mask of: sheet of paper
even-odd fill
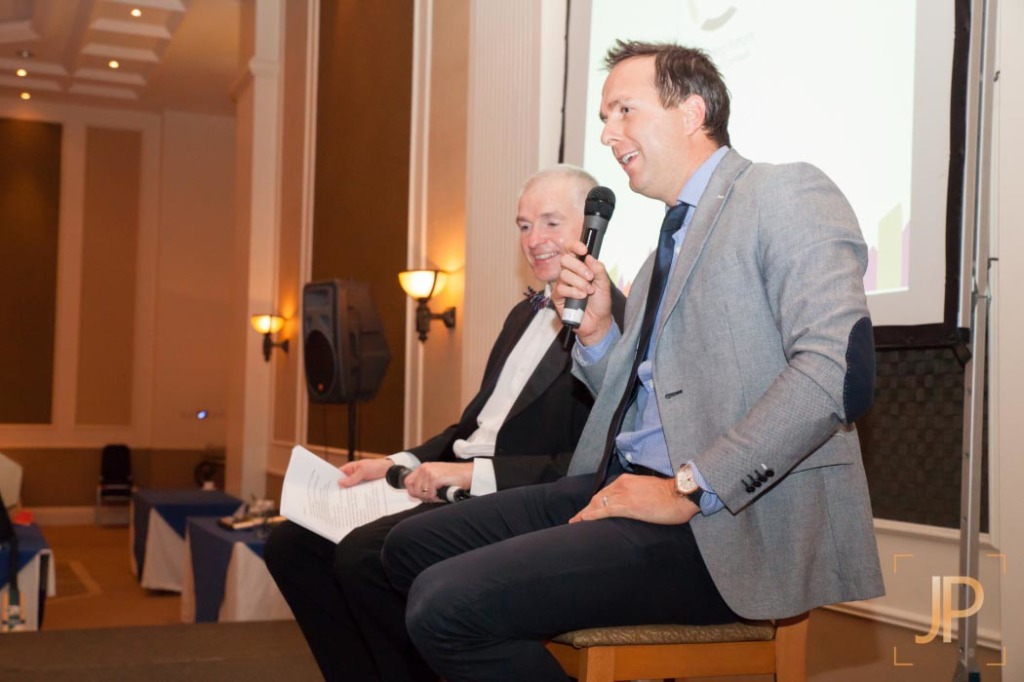
[[[294,446],[284,480],[281,499],[281,514],[291,521],[334,542],[338,542],[353,529],[381,517],[409,509],[418,505],[420,501],[409,496],[404,489],[393,489],[383,479],[359,484],[350,488],[341,488],[337,482],[345,476],[336,467],[301,446]]]

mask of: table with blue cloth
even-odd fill
[[[181,592],[185,565],[185,542],[186,522],[189,517],[217,517],[233,515],[242,505],[242,501],[223,492],[194,489],[137,489],[133,495],[130,527],[132,568],[143,588]]]
[[[264,563],[263,554],[267,529],[230,530],[219,526],[215,518],[190,518],[187,523],[186,568],[181,604],[182,620],[188,622],[243,621],[288,619],[293,616]]]
[[[17,569],[18,584],[23,625],[21,629],[37,631],[42,624],[46,596],[55,596],[55,574],[52,553],[49,546],[37,525],[14,525],[18,542]],[[0,548],[0,600],[5,614],[9,598],[9,566],[10,548],[8,543],[4,543]]]

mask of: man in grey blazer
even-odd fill
[[[425,658],[445,680],[565,680],[565,676],[542,642],[561,632],[590,627],[651,623],[706,623],[795,616],[822,604],[875,597],[883,592],[866,481],[853,422],[869,408],[873,391],[873,338],[862,282],[867,252],[851,208],[834,184],[813,166],[753,164],[728,147],[729,94],[715,66],[703,52],[672,45],[620,42],[605,57],[610,71],[602,95],[603,139],[627,174],[633,191],[663,202],[668,210],[656,254],[643,266],[634,284],[621,331],[609,315],[609,278],[600,261],[565,256],[555,299],[590,297],[574,351],[575,370],[597,397],[565,480],[501,493],[397,525],[385,543],[383,562],[394,586],[408,593],[407,627]]]

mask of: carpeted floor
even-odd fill
[[[322,679],[294,621],[209,624],[182,624],[180,612],[181,600],[179,594],[142,589],[130,569],[128,528],[88,526],[49,526],[41,528],[54,554],[57,596],[46,601],[41,632],[0,635],[0,680],[63,682],[123,680],[130,682],[242,680],[249,682],[261,680],[313,681]]]
[[[52,549],[56,567],[57,596],[46,601],[43,625],[43,631],[72,629],[175,624],[180,624],[180,596],[175,593],[149,591],[140,587],[130,568],[129,533],[126,527],[50,526],[41,529]]]
[[[92,576],[85,564],[81,560],[64,561],[57,559],[55,563],[55,572],[56,592],[61,602],[90,597],[96,597],[102,595],[102,588]]]
[[[105,682],[112,681],[137,682],[187,681],[196,682],[237,680],[248,682],[263,680],[314,681],[322,679],[294,621],[274,621],[254,623],[188,624],[9,634],[0,637],[0,679],[13,682]]]

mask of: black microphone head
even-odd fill
[[[595,186],[588,194],[585,201],[584,214],[589,215],[597,214],[607,220],[611,219],[615,206],[615,196],[612,190],[603,186]]]
[[[403,488],[405,479],[411,471],[410,469],[404,466],[395,464],[386,471],[385,478],[389,486],[398,489]]]

